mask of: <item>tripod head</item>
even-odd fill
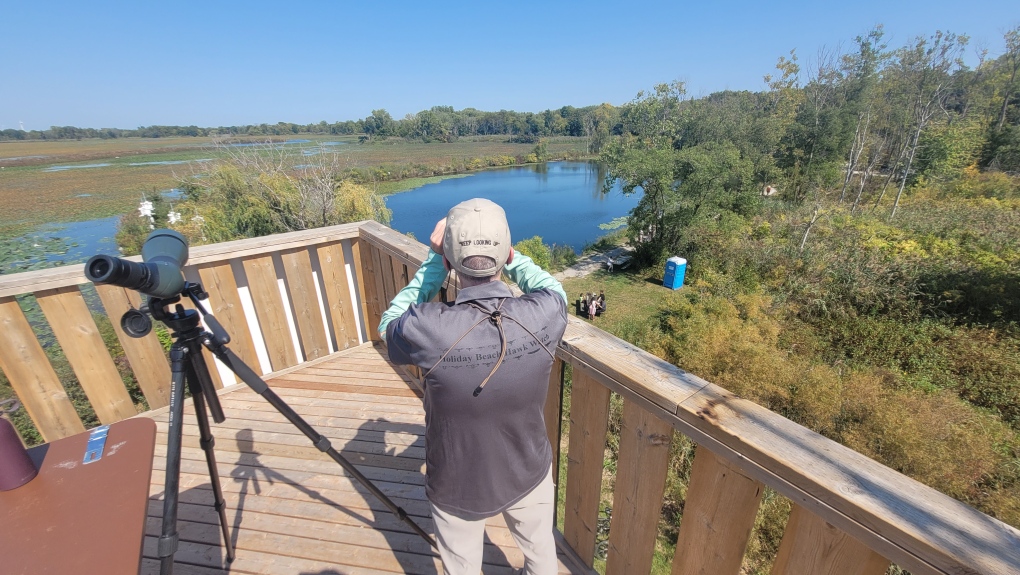
[[[224,345],[230,342],[230,336],[214,316],[205,309],[201,301],[208,300],[208,295],[199,283],[184,282],[181,293],[168,297],[149,297],[148,304],[140,309],[130,309],[121,317],[121,327],[130,337],[142,338],[151,331],[152,323],[150,317],[163,323],[172,330],[175,337],[199,328],[199,313],[210,331],[207,335],[217,344]],[[193,303],[196,309],[186,309],[180,303],[182,296],[187,296]]]

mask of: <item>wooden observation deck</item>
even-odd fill
[[[549,438],[566,468],[562,493],[561,573],[590,573],[595,555],[611,392],[623,396],[623,410],[605,572],[617,575],[650,573],[672,438],[682,433],[698,444],[671,574],[738,575],[765,485],[791,499],[794,506],[771,572],[775,575],[882,575],[892,562],[916,574],[1020,575],[1020,531],[573,318],[559,347],[546,409]],[[424,420],[415,373],[389,364],[374,329],[386,304],[417,270],[428,248],[372,221],[193,248],[185,276],[210,291],[210,309],[234,338],[229,347],[265,378],[275,391],[423,527],[432,530],[423,485]],[[212,370],[227,420],[213,426],[216,454],[238,558],[225,567],[207,472],[193,416],[185,415],[179,530],[182,540],[174,571],[184,574],[349,575],[373,573],[442,573],[437,557],[424,542],[316,448],[268,404],[220,368]],[[135,340],[118,333],[126,359],[152,411],[139,415],[104,344],[81,286],[87,284],[80,265],[0,277],[0,365],[46,442],[86,430],[32,327],[15,297],[36,301],[101,423],[148,416],[159,425],[142,572],[158,573],[154,540],[160,529],[170,371],[156,334]],[[506,528],[494,519],[487,529],[485,573],[511,573],[523,560]],[[95,291],[115,327],[125,310],[141,304],[135,292],[101,285]],[[562,374],[571,366],[569,413],[564,411]]]

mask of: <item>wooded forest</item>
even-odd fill
[[[669,298],[649,322],[621,326],[618,335],[692,372],[1018,527],[1020,522],[1020,148],[1020,27],[1005,34],[1003,53],[993,58],[982,53],[978,67],[963,66],[967,37],[942,31],[895,48],[887,45],[881,26],[857,37],[846,51],[824,49],[807,58],[795,51],[780,59],[763,92],[721,92],[690,99],[682,82],[663,84],[618,108],[605,110],[608,133],[597,148],[612,180],[623,179],[625,190],[644,192],[625,233],[643,261],[658,270],[667,256],[687,257],[689,285]],[[764,505],[751,555],[771,556],[787,504],[775,499]],[[685,445],[674,445],[673,501],[664,507],[678,524],[689,463]],[[767,572],[761,563],[750,571]]]

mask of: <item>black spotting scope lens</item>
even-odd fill
[[[142,291],[150,284],[150,270],[143,264],[106,255],[97,255],[92,257],[87,261],[85,275],[91,281],[98,284],[111,284]]]

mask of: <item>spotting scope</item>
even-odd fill
[[[150,233],[141,249],[142,263],[131,261],[108,255],[95,255],[85,263],[85,277],[96,284],[110,284],[134,290],[158,298],[171,298],[180,294],[186,285],[182,270],[188,259],[188,247],[186,239],[179,233],[173,230],[159,229]]]

